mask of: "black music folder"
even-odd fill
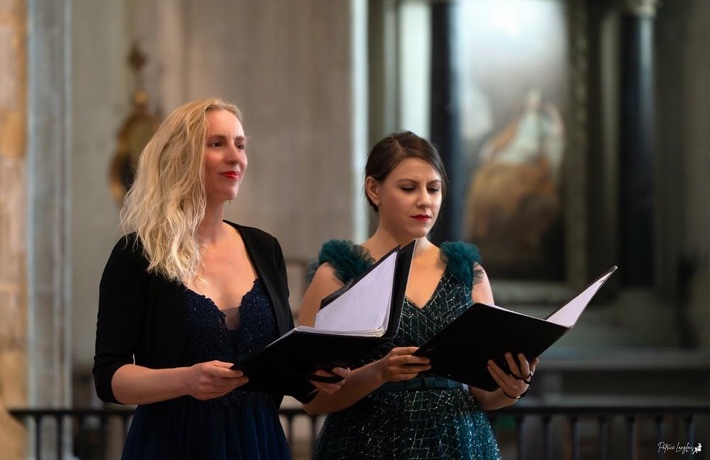
[[[314,327],[298,326],[282,336],[258,352],[235,364],[232,368],[244,370],[250,381],[240,389],[272,392],[289,395],[302,395],[314,389],[309,381],[316,370],[337,367],[350,367],[352,363],[363,358],[394,337],[398,330],[415,242],[401,248],[395,248],[377,262],[359,277],[324,299],[317,314]]]
[[[504,356],[506,352],[511,352],[516,359],[518,353],[523,353],[529,362],[539,356],[573,327],[581,314],[596,293],[617,268],[613,266],[570,301],[544,319],[534,317],[492,305],[475,303],[459,317],[453,321],[417,350],[414,355],[430,357],[432,367],[429,372],[489,391],[495,390],[498,386],[490,375],[487,369],[487,362],[490,358],[503,369],[510,372]]]

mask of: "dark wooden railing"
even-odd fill
[[[636,405],[573,406],[561,405],[518,405],[488,414],[505,459],[523,460],[552,459],[612,459],[621,458],[634,460],[650,458],[663,459],[688,458],[697,459],[710,458],[710,404],[699,404],[656,407]],[[76,458],[84,460],[109,458],[107,439],[111,436],[120,441],[125,437],[133,413],[132,409],[37,409],[12,409],[9,413],[25,424],[31,436],[35,458]],[[302,456],[307,459],[323,418],[309,416],[299,408],[282,408],[280,412],[288,438],[294,447],[296,442],[301,443]],[[297,440],[294,428],[301,419],[306,423],[307,439]],[[692,453],[705,442],[705,450]]]

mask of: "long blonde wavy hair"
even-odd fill
[[[144,254],[149,262],[148,271],[161,274],[170,280],[188,282],[195,277],[201,262],[201,256],[198,229],[205,215],[206,201],[204,178],[204,150],[208,126],[206,115],[211,110],[225,110],[235,115],[241,123],[242,115],[237,106],[217,98],[210,98],[187,103],[177,108],[163,121],[139,157],[134,183],[126,195],[120,215],[122,227],[125,233],[136,232],[138,241],[142,244]]]

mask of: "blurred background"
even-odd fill
[[[571,331],[542,356],[533,390],[520,405],[533,414],[493,414],[506,458],[537,458],[542,451],[550,458],[599,458],[599,451],[631,458],[681,458],[677,450],[660,451],[659,441],[675,446],[710,444],[707,400],[710,395],[710,182],[710,128],[710,3],[702,0],[61,0],[0,0],[0,458],[113,458],[120,450],[122,427],[105,426],[102,416],[55,415],[44,425],[32,410],[109,410],[95,398],[91,376],[99,279],[111,248],[121,234],[117,215],[138,154],[161,118],[183,102],[212,95],[239,105],[249,140],[249,168],[238,198],[228,206],[227,219],[264,229],[280,239],[288,262],[292,309],[297,317],[305,266],[326,238],[365,239],[373,225],[362,192],[364,162],[369,148],[390,131],[411,130],[434,141],[444,158],[452,184],[432,240],[466,240],[479,244],[498,305],[544,318],[612,265],[620,267]],[[284,417],[296,456],[308,457],[312,432],[321,421],[301,419],[296,402],[287,399],[283,407],[297,412]],[[545,407],[570,420],[579,416],[570,407],[602,413],[589,425],[559,425],[537,418]],[[692,458],[708,458],[709,447]],[[637,414],[653,414],[649,423]],[[621,431],[620,444],[610,444]]]

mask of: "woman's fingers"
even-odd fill
[[[525,376],[527,376],[528,372],[522,373],[524,372],[518,360],[516,360],[511,353],[505,353],[505,358],[511,373],[515,376],[523,378]],[[521,356],[526,365],[527,362],[522,354],[519,354],[518,359],[519,359]]]
[[[518,354],[516,358],[510,353],[505,353],[505,359],[509,369],[509,373],[500,368],[493,360],[488,360],[488,371],[505,394],[514,398],[523,394],[528,390],[532,381],[532,377],[539,360],[536,358],[529,363],[523,354]]]
[[[327,394],[331,394],[339,390],[343,385],[351,372],[349,368],[335,367],[329,371],[323,370],[318,370],[313,373],[317,376],[324,377],[338,377],[341,379],[334,382],[330,382],[318,380],[310,380],[310,383],[315,387],[317,391]]]
[[[383,377],[385,381],[400,381],[412,379],[422,372],[429,370],[431,367],[429,358],[412,355],[419,347],[399,347],[394,349],[383,358]]]
[[[540,359],[536,358],[531,362],[530,361],[530,366],[529,364],[531,374],[535,372],[536,367],[538,364]]]
[[[201,400],[210,399],[221,396],[247,383],[248,379],[241,370],[231,369],[232,364],[219,361],[212,361],[195,364],[191,368],[192,372],[188,385],[190,389],[189,394],[196,398]]]

